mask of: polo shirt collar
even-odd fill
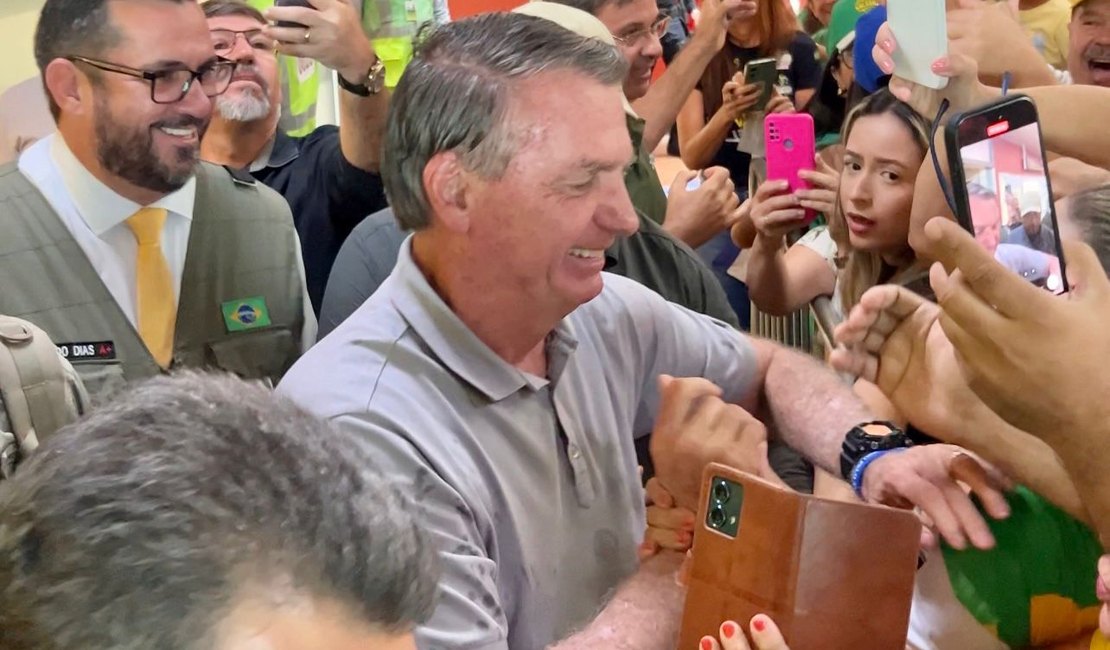
[[[401,289],[392,298],[393,304],[408,324],[423,340],[437,358],[457,376],[493,402],[502,400],[527,386],[535,390],[549,384],[548,380],[533,378],[500,358],[466,326],[435,291],[412,258],[411,251],[412,235],[403,242],[393,274]],[[549,373],[552,381],[557,381],[577,345],[577,340],[568,319],[564,318],[549,337],[547,344]]]
[[[99,237],[113,228],[121,224],[143,207],[162,208],[191,221],[193,215],[196,192],[196,176],[192,177],[179,189],[162,197],[148,206],[142,206],[118,194],[98,179],[78,160],[59,132],[48,136],[50,155],[58,169],[63,183],[79,214],[93,233]]]
[[[288,165],[299,157],[299,148],[296,141],[278,128],[274,136],[264,148],[259,157],[250,167],[252,173],[268,168],[279,168]]]

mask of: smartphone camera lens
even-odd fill
[[[719,504],[722,504],[726,502],[730,499],[731,493],[728,485],[723,481],[717,481],[713,487],[712,493],[714,500],[718,502],[717,508],[720,508]]]
[[[719,504],[712,507],[709,513],[709,522],[713,528],[720,528],[726,523],[726,514],[724,508]]]

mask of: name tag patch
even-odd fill
[[[111,341],[99,341],[95,342],[87,342],[65,343],[56,344],[59,354],[69,361],[95,360],[100,361],[113,360],[117,359],[115,343]]]
[[[225,323],[228,332],[235,332],[269,326],[271,322],[264,297],[250,297],[229,301],[222,303],[221,308]]]

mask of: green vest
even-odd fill
[[[658,224],[663,224],[667,208],[667,199],[651,159],[651,152],[645,151],[642,145],[645,121],[626,114],[626,122],[634,150],[635,158],[632,164],[625,172],[625,185],[635,208]]]
[[[386,66],[386,87],[391,88],[396,86],[404,70],[413,57],[414,45],[423,28],[434,25],[434,5],[432,0],[364,0],[362,6],[362,23],[363,29],[370,39],[376,53]]]
[[[223,168],[202,162],[197,169],[197,190],[180,293],[171,368],[209,368],[232,372],[246,378],[277,381],[298,357],[304,321],[304,287],[300,276],[297,237],[287,203],[278,194],[253,180],[236,178]],[[135,330],[75,240],[41,193],[13,164],[0,166],[0,273],[0,313],[34,322],[58,345],[73,344],[68,358],[84,381],[94,404],[101,402],[126,383],[155,375],[161,372]]]
[[[282,96],[282,104],[278,127],[284,132],[295,137],[302,137],[311,133],[316,127],[316,106],[319,92],[320,78],[319,66],[314,60],[282,55],[278,55]],[[274,6],[274,0],[247,0],[250,5],[262,12]]]

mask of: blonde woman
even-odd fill
[[[884,90],[865,99],[848,115],[843,131],[844,152],[839,181],[828,167],[809,175],[815,189],[786,194],[782,182],[769,181],[762,184],[753,198],[750,214],[757,233],[748,267],[748,283],[752,301],[764,312],[784,314],[794,311],[821,295],[834,295],[834,306],[845,314],[869,287],[906,278],[917,261],[907,239],[917,174],[928,152],[928,123],[908,105]],[[813,230],[788,249],[784,247],[784,236],[801,225],[806,207],[830,214],[830,226]]]

